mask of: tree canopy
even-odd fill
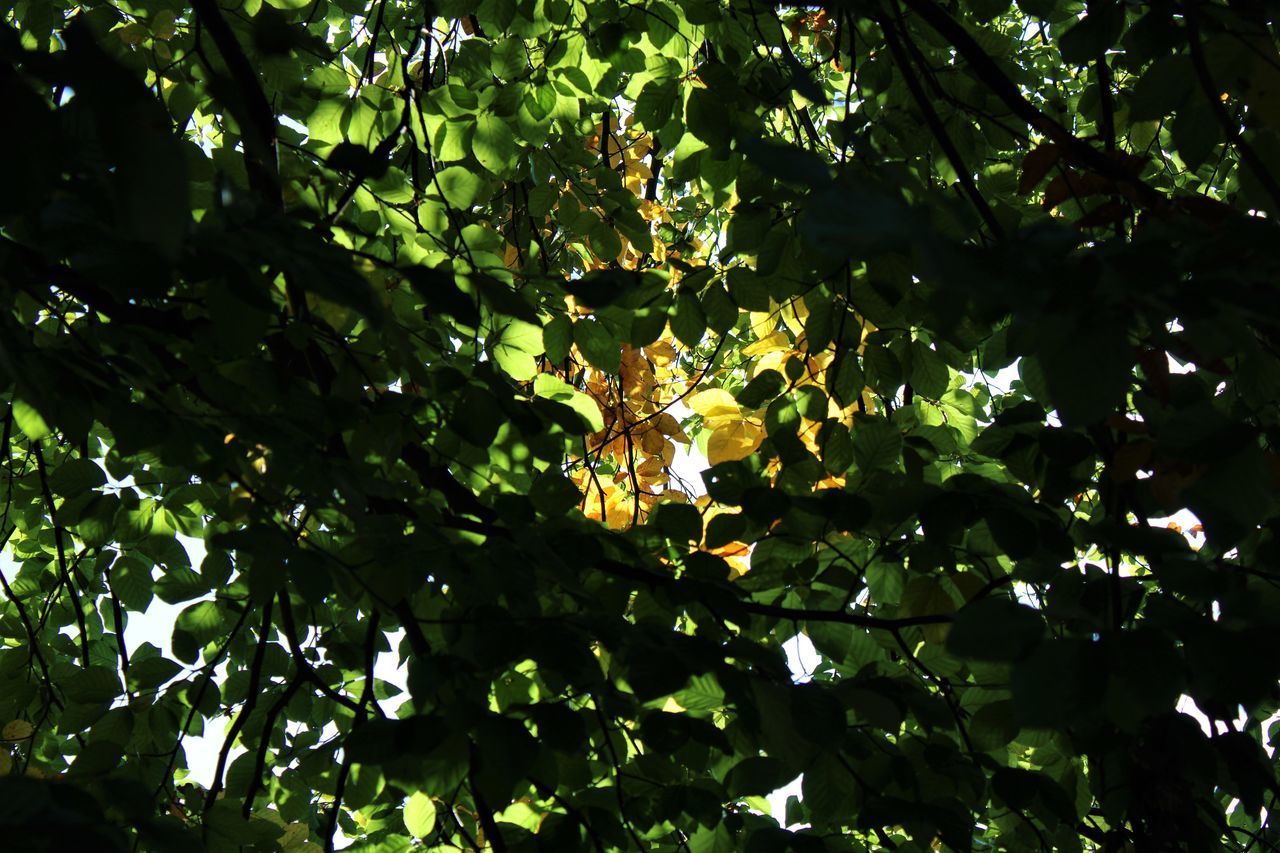
[[[1250,0],[838,0],[806,6],[746,0],[4,0],[0,40],[0,407],[0,540],[0,833],[14,850],[409,850],[578,851],[1277,850],[1277,777],[1268,739],[1280,702],[1280,288],[1280,67],[1274,1]],[[195,738],[215,743],[211,777],[188,774]]]

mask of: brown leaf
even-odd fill
[[[1043,207],[1047,210],[1052,209],[1068,199],[1077,199],[1114,191],[1115,185],[1110,180],[1094,174],[1081,174],[1069,171],[1065,171],[1052,180],[1044,192]]]
[[[1144,347],[1139,350],[1137,361],[1155,396],[1162,402],[1167,402],[1169,394],[1169,366],[1168,355],[1162,350],[1149,347]]]
[[[1126,220],[1132,211],[1128,204],[1117,201],[1107,201],[1092,210],[1076,221],[1076,226],[1081,229],[1107,226]]]
[[[1193,464],[1181,461],[1175,462],[1157,462],[1154,474],[1149,481],[1152,496],[1161,505],[1167,508],[1177,508],[1179,494],[1202,476],[1207,467],[1202,464]]]
[[[1176,208],[1194,218],[1210,224],[1220,224],[1227,221],[1238,219],[1240,215],[1239,211],[1225,203],[1199,194],[1194,194],[1181,197],[1175,201]]]
[[[1023,160],[1023,171],[1018,186],[1018,194],[1025,195],[1030,193],[1059,161],[1061,152],[1055,143],[1044,143],[1029,152]]]
[[[1113,456],[1109,471],[1110,478],[1118,483],[1124,483],[1135,479],[1137,472],[1150,462],[1154,445],[1151,441],[1145,439],[1120,445],[1116,450]]]
[[[1109,416],[1106,422],[1109,427],[1119,432],[1130,434],[1145,434],[1150,432],[1149,426],[1144,422],[1128,418],[1121,414],[1117,413]]]

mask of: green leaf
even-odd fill
[[[15,423],[30,440],[38,441],[51,435],[53,431],[39,411],[23,399],[15,399],[12,404],[12,412]]]
[[[1089,14],[1060,36],[1059,43],[1063,61],[1070,64],[1083,65],[1103,55],[1119,38],[1123,29],[1125,17],[1124,6],[1116,1],[1091,5]]]
[[[485,113],[478,116],[473,143],[475,156],[485,168],[499,177],[506,177],[513,171],[516,163],[516,148],[514,136],[505,120],[497,116]]]
[[[731,853],[736,849],[733,835],[729,831],[722,823],[713,827],[703,826],[698,827],[689,838],[688,844],[690,853]]]
[[[731,138],[731,126],[726,120],[725,103],[710,90],[703,88],[694,88],[689,93],[685,108],[685,123],[691,134],[714,149],[722,149],[727,147]]]
[[[673,694],[673,698],[685,709],[697,712],[718,710],[722,708],[726,700],[724,691],[713,675],[698,675],[691,678],[685,688]]]
[[[947,638],[947,650],[958,656],[987,661],[1013,661],[1022,657],[1041,640],[1045,633],[1044,620],[1035,610],[1002,597],[993,597],[972,602],[958,612]]]
[[[63,681],[63,693],[68,701],[88,703],[110,702],[120,695],[123,691],[119,676],[115,670],[108,667],[95,665],[75,672]]]
[[[854,460],[860,470],[869,471],[894,465],[900,460],[903,443],[902,435],[893,425],[881,418],[860,418],[855,424],[852,434]]]
[[[64,496],[73,496],[103,486],[107,481],[107,475],[99,465],[88,459],[77,458],[66,461],[49,475],[49,486],[53,493]]]
[[[573,326],[574,341],[583,355],[592,366],[607,373],[616,374],[619,370],[621,359],[621,342],[615,338],[602,322],[593,318],[580,318]]]
[[[534,392],[537,396],[552,400],[568,407],[574,411],[581,420],[582,427],[589,433],[595,433],[604,429],[604,420],[599,404],[592,398],[550,374],[543,373],[536,376],[534,382]]]
[[[638,121],[651,132],[661,129],[670,119],[677,103],[678,93],[676,81],[649,81],[642,89],[636,100],[635,115]]]
[[[433,799],[424,792],[415,792],[409,798],[405,805],[403,814],[406,827],[411,834],[418,838],[424,838],[432,832],[436,822],[436,807]]]
[[[669,538],[681,544],[701,541],[703,532],[703,524],[701,515],[696,508],[688,504],[678,503],[663,503],[655,507],[650,517],[650,523]]]
[[[1146,69],[1139,80],[1130,99],[1130,117],[1132,121],[1151,121],[1160,120],[1181,107],[1195,88],[1194,70],[1189,57],[1180,55],[1159,58]]]
[[[573,324],[565,313],[556,316],[543,327],[543,343],[548,360],[555,364],[563,362],[569,355],[573,342]]]
[[[180,613],[176,622],[175,634],[180,630],[186,633],[198,643],[202,645],[222,635],[225,624],[226,612],[214,601],[204,601],[189,606]]]
[[[129,691],[149,690],[157,688],[168,682],[182,671],[180,666],[165,658],[157,657],[140,660],[134,660],[127,674]]]
[[[737,322],[739,315],[738,307],[729,296],[723,285],[717,282],[710,285],[703,294],[701,305],[706,319],[707,327],[717,334],[723,334],[729,331]]]
[[[757,409],[762,407],[780,393],[787,383],[781,374],[772,369],[766,369],[754,377],[736,396],[737,402],[746,409]]]
[[[448,204],[455,208],[469,208],[478,197],[484,185],[484,180],[470,169],[460,166],[451,166],[442,170],[435,175],[435,181]]]
[[[1087,425],[1101,420],[1121,406],[1130,383],[1133,354],[1128,342],[1126,328],[1119,322],[1096,318],[1069,332],[1045,343],[1037,354],[1050,399],[1066,425]]]
[[[735,765],[727,774],[724,781],[726,792],[733,797],[769,794],[785,785],[797,775],[776,758],[759,756],[747,758]]]
[[[500,318],[498,332],[491,339],[491,353],[496,364],[512,378],[518,381],[527,381],[533,378],[537,371],[537,357],[544,351],[542,327],[520,320]]]
[[[701,341],[705,334],[707,327],[707,321],[701,305],[696,296],[686,290],[677,297],[676,309],[670,321],[672,330],[681,343],[689,347],[696,347]]]
[[[1222,129],[1211,109],[1203,98],[1193,98],[1180,108],[1172,124],[1172,136],[1179,155],[1188,168],[1194,169],[1206,161],[1214,149],[1222,140]]]
[[[908,381],[917,393],[929,399],[938,399],[946,392],[950,377],[946,364],[937,352],[920,341],[913,341],[911,345],[911,357]]]

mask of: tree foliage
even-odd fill
[[[437,849],[727,851],[1276,849],[1276,781],[1268,730],[1280,703],[1278,258],[1280,74],[1273,5],[1265,0],[841,0],[801,7],[743,0],[6,0],[1,30],[0,397],[3,405],[0,642],[0,831],[26,849],[197,850]],[[202,733],[216,745],[211,778],[188,777],[189,746]],[[677,459],[706,459],[703,483],[684,482]],[[799,779],[780,814],[767,795]],[[783,652],[814,648],[805,674]]]

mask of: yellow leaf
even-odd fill
[[[141,43],[148,35],[147,28],[140,23],[134,22],[125,25],[113,31],[119,39],[127,45],[134,46]]]
[[[756,342],[743,349],[743,356],[754,357],[774,352],[790,349],[791,345],[790,339],[785,331],[779,330],[766,335]]]
[[[801,299],[790,299],[781,307],[780,312],[783,322],[794,334],[799,335],[803,332],[804,322],[810,312]]]
[[[758,338],[762,339],[767,337],[773,332],[777,325],[777,314],[775,310],[764,312],[750,312],[750,318],[751,328],[754,335]],[[771,306],[775,303],[770,302]]]
[[[657,366],[664,366],[676,360],[678,355],[676,350],[672,343],[665,341],[657,341],[643,348],[644,352],[649,359]]]
[[[635,470],[638,476],[646,478],[651,478],[661,474],[663,466],[663,460],[659,457],[655,457],[646,460],[638,465]]]
[[[688,398],[688,405],[694,411],[708,418],[731,414],[737,415],[740,410],[738,405],[732,394],[721,388],[712,388],[697,393]]]
[[[658,416],[656,423],[656,427],[662,434],[684,443],[689,443],[689,439],[682,430],[678,421],[670,413],[664,412]]]
[[[742,460],[756,451],[763,440],[763,431],[761,427],[749,420],[744,419],[737,422],[723,425],[718,428],[709,436],[707,444],[707,461],[712,465],[727,461]]]
[[[5,741],[11,742],[24,740],[32,736],[34,729],[31,723],[24,720],[16,719],[6,724],[0,734]]]
[[[661,432],[655,429],[650,429],[641,434],[640,439],[640,446],[646,453],[653,454],[661,454],[662,452],[665,439]]]
[[[792,357],[793,353],[789,349],[777,350],[779,351],[770,352],[760,357],[754,366],[754,374],[757,375],[769,369],[775,370],[785,375],[785,363]]]
[[[161,41],[167,41],[173,38],[176,32],[176,26],[175,13],[170,10],[162,10],[155,15],[150,21],[153,37]]]

